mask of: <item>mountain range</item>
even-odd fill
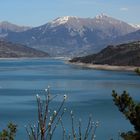
[[[7,30],[6,34],[4,34],[0,32],[0,36],[5,39],[13,42],[18,43],[24,44],[30,47],[38,49],[44,51],[48,52],[50,55],[55,56],[67,56],[84,55],[88,54],[92,52],[97,52],[109,44],[116,44],[122,42],[135,41],[140,40],[140,30],[139,26],[135,26],[109,16],[104,14],[102,14],[92,18],[82,18],[71,16],[60,17],[56,19],[41,26],[37,27],[29,28],[31,27],[23,28],[21,29],[23,30]],[[0,29],[1,31],[1,27],[0,25]]]

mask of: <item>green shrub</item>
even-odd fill
[[[0,140],[14,140],[16,135],[17,129],[17,125],[13,124],[14,123],[9,123],[6,129],[3,129],[1,133],[0,131]]]
[[[135,71],[136,73],[140,75],[140,68],[136,68]]]
[[[129,94],[125,91],[120,95],[119,95],[114,91],[113,90],[112,97],[113,95],[113,100],[115,104],[118,108],[120,112],[121,112],[125,115],[126,119],[128,119],[130,122],[134,127],[134,131],[126,132],[128,133],[122,133],[121,135],[123,139],[124,137],[124,140],[140,140],[140,103],[136,103]]]

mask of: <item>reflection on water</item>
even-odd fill
[[[118,134],[118,131],[127,131],[132,128],[113,104],[111,95],[111,91],[114,89],[121,93],[124,90],[128,90],[135,99],[140,100],[140,94],[139,96],[140,86],[140,78],[135,74],[131,72],[126,72],[108,71],[87,69],[74,66],[65,63],[61,60],[43,59],[22,59],[20,60],[1,60],[0,63],[0,124],[1,128],[4,128],[6,123],[10,121],[17,122],[19,130],[17,136],[17,140],[21,139],[25,140],[27,139],[25,130],[24,125],[35,122],[37,114],[36,115],[37,111],[35,97],[36,94],[44,95],[44,90],[49,84],[51,87],[52,94],[60,94],[60,98],[55,99],[54,104],[53,102],[52,107],[56,108],[56,104],[61,101],[61,96],[63,99],[63,94],[67,92],[68,98],[66,105],[69,109],[74,111],[76,118],[82,118],[84,123],[83,128],[84,126],[89,114],[93,114],[95,121],[100,120],[100,126],[97,132],[97,139],[100,140],[109,139],[110,137],[117,138]],[[70,127],[69,115],[70,114],[66,113],[64,119],[66,127]],[[55,136],[62,135],[58,131]]]

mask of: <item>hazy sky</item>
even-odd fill
[[[0,21],[8,21],[16,24],[25,25],[36,26],[44,24],[58,17],[65,16],[69,16],[90,17],[94,17],[99,14],[102,13],[106,13],[106,14],[111,16],[122,20],[127,22],[136,24],[140,24],[140,14],[139,16],[140,10],[140,0],[0,0]]]

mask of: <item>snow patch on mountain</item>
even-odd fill
[[[130,24],[131,26],[137,29],[140,29],[140,24]]]
[[[103,13],[100,14],[95,16],[96,19],[100,19],[104,18],[109,17],[107,14]]]
[[[69,20],[74,19],[78,19],[78,17],[74,16],[63,16],[65,17],[60,17],[56,19],[51,22],[50,21],[51,27],[53,27],[58,26],[64,24],[66,24]]]
[[[107,22],[111,24],[119,24],[123,23],[121,20],[115,19],[108,15],[104,13],[100,13],[102,14],[95,16],[94,20],[95,20],[96,23],[98,23],[102,24],[100,23],[105,24],[103,23]]]

